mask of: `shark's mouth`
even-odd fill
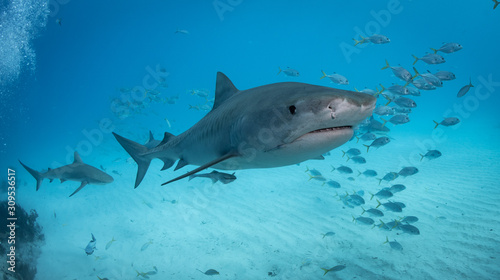
[[[337,127],[334,127],[318,129],[310,132],[307,134],[312,133],[316,133],[327,132],[339,130],[351,129],[354,127],[350,126],[341,126]]]

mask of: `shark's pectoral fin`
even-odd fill
[[[83,181],[79,187],[68,197],[70,197],[77,193],[78,192],[89,183],[87,181]]]
[[[171,167],[172,167],[175,162],[174,160],[167,158],[160,158],[164,163],[164,165],[161,170],[162,171],[167,169]]]
[[[205,164],[185,174],[175,178],[162,184],[163,185],[165,185],[176,181],[192,175],[203,170],[208,168],[219,163],[228,159],[231,158],[239,156],[239,154],[235,153],[229,153],[225,155],[212,161]]]

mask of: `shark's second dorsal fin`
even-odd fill
[[[239,91],[227,76],[221,72],[217,72],[215,98],[214,104],[212,110],[216,108],[226,101],[228,99]]]
[[[154,137],[153,133],[150,131],[149,132],[149,138],[148,143],[154,141],[155,140]]]
[[[78,152],[75,151],[74,154],[74,162],[72,163],[83,163],[82,159],[81,158],[78,153]]]
[[[163,139],[158,146],[160,146],[168,142],[174,137],[176,136],[170,133],[166,132],[164,133],[164,137]]]

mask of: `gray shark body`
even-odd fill
[[[74,152],[74,162],[68,165],[53,169],[50,169],[44,173],[31,169],[20,161],[21,165],[37,180],[36,190],[38,191],[44,179],[49,179],[51,183],[55,179],[59,179],[62,183],[66,181],[77,181],[82,183],[70,196],[71,197],[88,184],[105,184],[113,182],[114,179],[106,173],[92,166],[85,164],[77,152]]]
[[[184,178],[209,167],[226,170],[233,170],[255,168],[269,168],[290,165],[311,159],[321,159],[321,155],[347,142],[353,135],[353,127],[372,114],[376,100],[373,96],[367,94],[302,83],[291,82],[271,84],[240,91],[233,84],[225,75],[219,72],[217,76],[215,100],[212,110],[202,119],[185,132],[177,136],[168,133],[158,146],[150,148],[113,133],[118,141],[138,164],[138,170],[135,187],[140,184],[153,158],[160,158],[164,163],[163,170],[171,167],[178,160],[175,170],[189,164],[200,166],[192,171],[167,182],[165,184]]]

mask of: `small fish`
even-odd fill
[[[414,216],[405,216],[401,221],[401,223],[409,223],[409,224],[417,222],[419,220],[418,217]]]
[[[316,176],[309,174],[308,174],[310,178],[309,177],[309,181],[313,179],[324,182],[326,181],[326,178],[321,175],[316,175]]]
[[[297,77],[300,75],[298,71],[294,69],[288,67],[287,69],[283,70],[280,68],[279,67],[279,71],[277,75],[279,75],[282,71],[286,76]]]
[[[469,91],[471,87],[474,87],[471,82],[471,78],[469,84],[462,87],[459,91],[457,95],[457,97],[462,97]]]
[[[349,83],[349,82],[346,77],[345,77],[342,75],[334,73],[335,74],[328,75],[322,70],[320,71],[324,74],[323,75],[320,79],[322,79],[326,77],[328,78],[334,83],[341,85],[348,85]]]
[[[101,170],[106,171],[106,170],[101,164],[100,166]]]
[[[389,241],[388,237],[386,235],[386,240],[383,244],[389,243],[390,247],[395,250],[400,251],[404,250],[403,249],[402,245],[395,240],[393,241]]]
[[[151,239],[150,241],[149,241],[142,245],[141,250],[142,251],[146,250],[153,242]]]
[[[114,170],[111,172],[117,175],[121,176],[122,174],[116,170]]]
[[[197,270],[206,275],[217,275],[221,274],[217,271],[213,269],[210,269],[204,272],[198,269]]]
[[[424,157],[430,160],[435,159],[441,156],[443,154],[440,151],[436,150],[430,150],[424,155],[420,154],[421,158],[421,162],[422,161]]]
[[[365,210],[362,206],[363,212],[361,214],[362,216],[365,212],[367,213],[371,216],[379,217],[383,217],[384,216],[383,212],[379,210],[374,208],[369,208],[371,209]]]
[[[383,116],[394,115],[394,114],[395,111],[393,107],[387,106],[379,106],[374,109],[373,113],[379,115],[379,116]]]
[[[144,204],[150,208],[153,209],[153,207],[151,203],[144,200],[143,199],[143,204]]]
[[[109,279],[105,277],[106,278],[101,278],[98,276],[97,275],[98,280],[109,280]]]
[[[394,212],[402,212],[402,208],[399,204],[392,202],[381,203],[381,202],[377,200],[378,204],[376,208],[377,208],[382,205],[386,210]]]
[[[494,5],[493,9],[497,9],[496,8],[500,3],[498,0],[493,0],[494,4]]]
[[[235,175],[234,176],[235,173],[230,174],[221,172],[215,170],[211,172],[203,174],[194,174],[190,176],[189,175],[189,180],[191,180],[196,177],[202,177],[209,178],[211,179],[213,184],[214,184],[218,181],[219,181],[224,184],[227,184],[232,182],[237,179]]]
[[[342,166],[344,165],[340,166],[341,167],[336,168],[332,166],[332,171],[336,170],[343,174],[351,174],[353,173],[352,169],[346,166]]]
[[[382,179],[379,179],[379,186],[382,180],[387,181],[392,181],[399,177],[399,174],[395,172],[391,172],[387,173]]]
[[[367,147],[367,152],[368,152],[370,147],[374,147],[379,148],[389,143],[390,141],[391,140],[387,137],[383,136],[384,137],[380,137],[374,140],[370,145],[366,145],[364,144],[365,147]]]
[[[378,192],[374,194],[370,194],[372,195],[370,199],[371,200],[375,196],[379,197],[381,199],[385,199],[389,198],[393,196],[393,194],[390,190],[386,189],[383,189]]]
[[[112,240],[107,243],[105,249],[106,250],[110,247],[112,243],[116,241],[113,236]]]
[[[356,194],[350,194],[352,195],[347,194],[346,196],[341,197],[341,199],[344,204],[345,205],[351,208],[355,207],[353,206],[358,206],[366,204],[365,203],[365,201],[360,195]]]
[[[63,19],[60,18],[56,19],[55,23],[56,21],[56,25],[57,24],[61,26],[62,24],[62,20]]]
[[[377,172],[374,170],[367,169],[369,170],[365,170],[365,171],[361,173],[359,170],[358,173],[359,173],[358,176],[362,174],[367,177],[373,177],[377,176]]]
[[[417,89],[424,90],[435,90],[436,88],[435,86],[428,83],[427,83],[425,79],[416,79],[412,81],[412,83]]]
[[[384,121],[383,125],[384,125],[388,122],[393,123],[391,124],[398,125],[408,123],[410,120],[408,115],[404,114],[399,114],[401,115],[396,115],[392,117],[388,120],[382,119]]]
[[[421,95],[419,89],[415,87],[409,86],[407,86],[407,88],[412,96],[419,96]]]
[[[376,139],[377,138],[376,135],[370,132],[368,132],[364,133],[359,139],[358,137],[358,142],[360,138],[362,140],[365,141],[371,141]]]
[[[333,232],[328,232],[324,234],[322,234],[323,236],[323,238],[333,236],[336,234]]]
[[[442,81],[432,73],[428,73],[420,74],[414,66],[413,68],[416,74],[414,78],[415,78],[418,76],[419,76],[426,81],[425,82],[436,87],[442,87],[443,85]]]
[[[353,38],[353,39],[355,42],[354,46],[358,45],[359,44],[369,43],[370,42],[374,44],[385,44],[390,42],[390,39],[386,36],[378,34],[374,34],[374,35],[367,37],[359,36],[362,38],[359,41]]]
[[[366,163],[366,159],[365,158],[360,156],[357,156],[349,157],[349,155],[347,161],[351,160],[356,163],[359,164],[364,164]]]
[[[178,29],[173,33],[178,34],[183,34],[188,35],[190,34],[188,30]]]
[[[96,251],[96,240],[92,233],[91,234],[92,237],[91,242],[90,240],[87,246],[86,245],[85,251],[87,255],[92,255],[94,251],[95,249]]]
[[[382,70],[389,68],[390,68],[395,76],[402,80],[406,82],[408,82],[412,80],[412,76],[410,72],[404,68],[402,67],[396,67],[390,66],[388,61],[386,59],[386,66],[382,67]]]
[[[333,272],[340,271],[346,268],[346,266],[344,265],[339,265],[335,266],[329,269],[321,268],[324,272],[325,271],[323,276],[327,274],[329,272]]]
[[[435,76],[441,80],[444,81],[448,81],[456,79],[456,77],[454,73],[447,71],[440,71],[438,72],[437,72],[433,75]]]
[[[394,108],[394,109],[396,113],[401,114],[408,114],[412,112],[411,109],[412,108],[407,108],[399,107],[400,106]]]
[[[388,189],[393,193],[400,192],[406,189],[407,188],[403,185],[401,184],[397,184],[390,187],[392,188]]]
[[[424,56],[420,58],[414,55],[412,55],[415,59],[414,63],[412,64],[414,65],[416,64],[418,60],[422,60],[424,62],[428,64],[437,64],[444,63],[445,61],[445,59],[441,56],[437,54],[433,53],[431,54],[427,54]]]
[[[137,274],[136,278],[137,277],[138,277],[140,276],[146,279],[149,279],[150,278],[147,273],[143,272],[140,272],[136,270]]]
[[[316,176],[322,176],[321,172],[315,169],[309,169],[309,167],[306,167],[306,171],[304,172],[309,172],[311,175]]]
[[[327,185],[334,188],[341,188],[341,187],[340,183],[337,182],[332,180],[328,180],[330,181],[326,182]]]
[[[418,168],[414,167],[404,167],[397,173],[401,176],[405,177],[413,175],[419,172]]]
[[[434,53],[438,53],[436,52],[440,51],[444,53],[452,53],[460,50],[464,47],[463,46],[457,43],[446,43],[438,49],[430,48]]]
[[[360,216],[356,218],[353,215],[353,222],[359,222],[366,225],[370,225],[374,224],[374,220],[370,218],[366,217]]]
[[[408,224],[401,224],[399,225],[395,228],[401,230],[405,233],[407,233],[413,235],[420,235],[420,232],[418,228],[412,225]]]
[[[386,89],[391,93],[399,95],[409,95],[410,93],[408,89],[404,86],[398,85],[396,84]],[[382,84],[381,86],[383,87]]]
[[[393,102],[401,107],[408,108],[413,108],[417,107],[417,105],[415,101],[409,98],[405,97],[398,97],[394,99],[388,98],[387,97],[388,101],[386,104],[386,107],[389,103]]]
[[[361,154],[361,151],[359,149],[353,148],[351,148],[345,152],[342,150],[343,155],[341,156],[343,157],[347,154],[349,156],[357,156]]]
[[[451,126],[458,124],[461,121],[458,118],[454,117],[445,118],[445,119],[439,123],[435,121],[432,121],[436,124],[434,128],[435,130],[439,125],[448,126],[446,127]]]
[[[168,126],[168,128],[171,128],[171,124],[169,120],[166,118],[165,119],[165,120]]]

